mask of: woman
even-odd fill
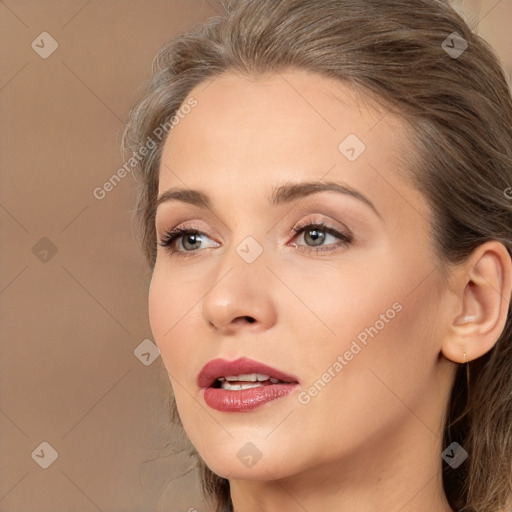
[[[512,508],[512,322],[510,308],[512,276],[512,101],[504,74],[491,49],[444,0],[237,0],[227,5],[227,13],[165,45],[158,54],[149,91],[133,111],[124,138],[125,148],[138,152],[139,210],[143,246],[152,274],[149,296],[150,324],[173,387],[177,415],[199,458],[204,491],[216,511],[453,511],[504,512]]]

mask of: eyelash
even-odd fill
[[[321,247],[315,247],[300,245],[298,250],[310,254],[314,252],[317,254],[321,252],[329,252],[343,246],[348,246],[353,240],[351,235],[340,230],[323,222],[306,222],[293,228],[291,232],[297,236],[308,231],[318,230],[339,238],[341,242],[333,248],[327,249],[323,249]],[[192,234],[207,235],[192,226],[187,227],[176,228],[166,232],[164,237],[159,244],[171,255],[177,254],[181,257],[193,257],[198,255],[199,250],[187,251],[179,251],[174,248],[175,242],[185,235]]]

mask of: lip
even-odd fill
[[[278,379],[286,383],[298,383],[299,381],[297,377],[263,363],[243,357],[233,361],[219,358],[212,360],[205,365],[200,372],[197,379],[198,386],[203,389],[211,386],[215,380],[221,377],[236,375],[257,373],[267,375],[272,378]]]
[[[224,412],[248,412],[269,402],[284,397],[299,387],[299,380],[295,376],[257,361],[246,358],[240,358],[233,361],[222,359],[215,359],[206,364],[198,375],[197,382],[201,390],[203,398],[209,407]],[[229,390],[211,387],[218,377],[257,373],[283,381],[282,383],[265,385],[253,388],[238,390]]]

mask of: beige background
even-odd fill
[[[204,510],[191,462],[182,454],[171,454],[181,445],[165,418],[169,385],[160,356],[146,367],[133,353],[143,340],[152,338],[147,316],[148,274],[136,243],[132,220],[135,192],[133,179],[129,175],[100,201],[93,194],[123,163],[119,149],[120,134],[129,109],[140,93],[154,55],[163,42],[206,18],[222,12],[220,0],[6,0],[0,3],[0,162],[1,166],[0,223],[3,243],[0,258],[0,312],[2,324],[0,376],[0,512],[135,512]],[[494,46],[502,58],[509,77],[512,71],[512,0],[471,0],[462,4],[472,26]],[[44,60],[30,45],[43,32],[48,32],[59,43],[56,51]],[[41,443],[47,441],[59,456],[46,470],[38,464],[50,460],[51,451]]]

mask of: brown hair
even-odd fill
[[[408,174],[417,188],[423,193],[433,210],[431,234],[438,259],[446,264],[463,262],[477,246],[489,240],[499,240],[512,255],[512,200],[505,191],[512,186],[512,99],[501,65],[489,45],[473,32],[457,12],[444,0],[233,0],[227,6],[226,15],[212,18],[192,32],[178,37],[162,47],[154,62],[153,77],[146,95],[132,111],[123,139],[124,150],[133,151],[143,146],[161,125],[174,117],[194,87],[229,70],[252,77],[297,68],[346,82],[367,97],[371,96],[409,122],[414,158],[408,157]],[[496,345],[485,355],[458,368],[445,421],[443,447],[456,440],[470,455],[457,470],[443,463],[443,485],[452,509],[467,512],[497,512],[511,506],[512,484],[512,317],[509,306],[507,323]],[[140,182],[137,211],[140,222],[142,246],[150,269],[154,267],[156,256],[155,211],[163,139],[137,164],[136,175]],[[205,495],[211,499],[217,512],[233,511],[228,480],[216,476],[198,456]],[[468,43],[461,55],[450,54],[450,47],[464,49],[453,37],[454,31]],[[180,422],[172,400],[174,420]]]

